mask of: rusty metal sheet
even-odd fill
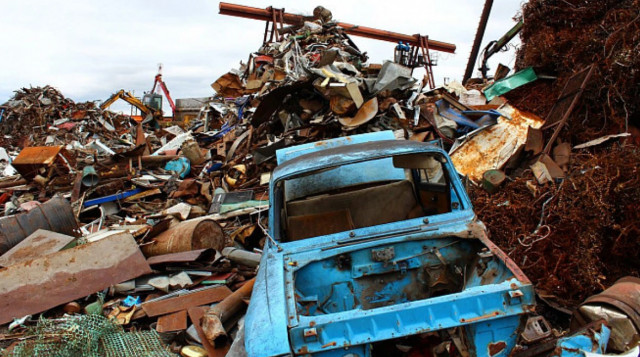
[[[530,151],[534,156],[542,152],[544,145],[544,139],[542,130],[539,129],[529,128],[527,135],[524,151]]]
[[[158,317],[156,330],[161,333],[165,332],[169,332],[185,330],[187,329],[187,310],[182,310],[177,312]]]
[[[493,169],[500,169],[508,162],[510,158],[522,149],[527,139],[529,127],[537,129],[543,125],[543,120],[534,114],[521,111],[507,104],[498,110],[503,116],[498,119],[498,124],[485,129],[460,145],[450,156],[457,171],[463,175],[468,175],[472,180],[481,181],[483,172]]]
[[[545,147],[544,152],[548,154],[560,131],[567,121],[580,98],[592,74],[595,69],[595,65],[591,65],[572,76],[565,85],[562,92],[547,116],[543,129],[555,127],[554,131],[551,138]]]
[[[152,272],[150,268],[131,235],[119,235],[59,252],[40,258],[20,263],[0,270],[0,325],[9,322],[14,318],[39,313],[61,304],[89,295],[113,285]]]
[[[54,232],[42,229],[37,230],[0,257],[0,266],[6,267],[21,262],[37,258],[59,251],[74,240],[75,237]]]
[[[216,254],[214,249],[209,248],[207,249],[202,249],[162,255],[150,257],[146,261],[151,265],[168,264],[179,263],[190,263],[198,261],[209,261],[214,259]]]
[[[214,286],[187,293],[187,294],[160,300],[151,301],[141,304],[142,308],[149,317],[153,317],[183,310],[193,307],[209,304],[220,301],[231,294],[231,290],[225,286]]]
[[[378,112],[378,101],[376,97],[375,97],[365,103],[358,111],[354,117],[345,117],[339,118],[339,122],[349,130],[354,129],[359,126],[373,119]]]
[[[13,160],[12,165],[24,178],[32,178],[37,174],[38,169],[44,166],[49,166],[53,165],[58,155],[61,151],[63,147],[61,146],[43,146],[41,147],[27,147],[22,150],[17,157]]]

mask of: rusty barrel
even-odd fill
[[[177,225],[171,227],[154,238],[153,243],[142,246],[143,253],[148,257],[153,256],[201,249],[212,248],[220,252],[227,244],[225,235],[221,226],[213,220],[208,218],[197,218],[178,223]]]
[[[610,287],[599,294],[587,298],[576,310],[573,315],[571,326],[574,329],[596,320],[603,319],[607,320],[608,324],[611,329],[611,339],[608,346],[615,351],[622,352],[628,348],[634,336],[640,332],[640,278],[628,276],[618,280]]]
[[[43,229],[72,236],[78,236],[78,228],[76,220],[69,202],[65,199],[57,196],[42,204],[37,206],[28,212],[0,218],[0,256],[23,240],[38,229]]]

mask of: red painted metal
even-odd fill
[[[155,93],[156,88],[158,87],[162,90],[166,97],[172,109],[172,113],[174,117],[175,115],[176,107],[174,102],[166,85],[162,78],[162,65],[159,65],[159,67],[157,75],[155,76],[154,83],[152,88],[151,93]]]
[[[421,40],[426,38],[429,49],[449,53],[454,53],[457,47],[453,44],[432,40],[420,35],[409,35],[357,25],[342,22],[338,22],[337,25],[345,30],[345,32],[352,35],[396,43],[400,41],[415,46],[421,46]],[[268,8],[264,9],[240,5],[221,2],[219,6],[220,14],[259,20],[268,21],[272,21],[275,13]],[[292,25],[300,24],[310,17],[283,12],[281,12],[281,22]]]

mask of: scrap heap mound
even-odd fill
[[[108,316],[129,330],[154,329],[163,334],[141,336],[159,347],[159,353],[173,355],[196,340],[214,356],[218,347],[199,321],[208,310],[197,307],[221,301],[241,303],[249,294],[267,235],[268,184],[279,148],[366,132],[393,130],[396,137],[423,142],[437,140],[443,142],[459,172],[480,183],[486,170],[503,169],[512,179],[491,194],[475,186],[470,191],[477,214],[488,226],[492,239],[536,282],[540,295],[569,307],[612,284],[619,276],[640,274],[638,236],[640,228],[639,148],[615,143],[564,152],[563,181],[551,176],[543,183],[529,168],[536,155],[522,152],[530,129],[542,127],[547,114],[570,76],[594,62],[599,66],[579,104],[560,136],[565,146],[624,131],[638,113],[638,28],[637,1],[608,1],[606,6],[594,2],[529,0],[524,9],[525,25],[518,67],[536,66],[559,77],[556,81],[541,80],[506,93],[505,98],[487,101],[479,90],[468,90],[458,83],[431,90],[412,76],[412,69],[396,62],[367,63],[367,56],[332,19],[329,11],[319,8],[303,23],[285,28],[283,37],[262,45],[241,67],[225,74],[211,84],[217,95],[206,99],[197,116],[181,122],[138,123],[131,118],[98,109],[92,102],[75,103],[51,87],[23,89],[0,107],[0,202],[3,216],[0,223],[0,280],[11,288],[2,293],[1,324],[32,314],[54,319],[65,313],[80,315],[92,313]],[[35,323],[23,319],[12,339],[26,338],[15,355],[49,347],[51,340],[23,327]],[[86,267],[95,263],[97,252],[117,250],[125,253],[100,256],[109,265],[100,269],[100,279],[91,279]],[[76,269],[79,277],[57,285],[56,269]],[[41,286],[28,279],[46,279],[52,294],[19,294]],[[119,330],[99,338],[134,341],[127,346],[141,344]],[[56,247],[32,248],[41,235]],[[230,338],[238,329],[235,318],[225,322]],[[29,224],[17,231],[6,228],[18,226],[18,217]],[[64,332],[69,321],[53,320]],[[54,340],[57,351],[70,341]],[[562,150],[553,150],[555,160],[560,164]],[[73,255],[62,267],[51,264]],[[172,346],[169,353],[159,341],[160,337]],[[50,267],[28,275],[40,265]],[[187,316],[194,327],[187,329]],[[236,304],[230,310],[243,310]]]
[[[487,224],[492,239],[506,251],[535,283],[540,293],[563,306],[573,307],[592,294],[600,292],[621,277],[627,275],[640,276],[638,237],[640,233],[640,212],[637,207],[640,190],[638,166],[640,150],[629,143],[634,138],[628,138],[625,144],[614,143],[573,151],[564,181],[535,186],[531,170],[521,171],[498,192],[492,195],[480,189],[473,189],[472,196],[478,217]],[[533,112],[544,118],[550,111],[568,80],[575,73],[592,64],[596,67],[582,97],[559,136],[561,141],[575,145],[606,135],[637,131],[640,126],[640,111],[638,99],[640,95],[640,2],[636,0],[587,1],[577,0],[530,0],[523,6],[524,26],[521,34],[522,45],[518,52],[516,66],[521,69],[532,66],[539,72],[558,76],[554,81],[540,80],[508,92],[504,95],[515,107]],[[547,139],[552,133],[549,129],[544,134]]]
[[[81,131],[104,135],[115,128],[120,129],[129,123],[125,116],[101,110],[92,102],[76,103],[72,100],[63,96],[58,90],[50,86],[26,88],[16,91],[14,97],[2,105],[0,118],[0,142],[4,148],[15,147],[21,148],[49,144],[46,137],[58,136],[63,143],[68,138],[70,143],[74,138],[65,134]]]
[[[517,55],[516,68],[524,68],[530,66],[557,77],[557,81],[541,81],[531,86],[525,86],[505,95],[518,108],[530,111],[542,116],[546,115],[571,75],[592,64],[597,65],[581,103],[570,120],[570,127],[581,130],[566,130],[562,133],[566,141],[583,142],[595,137],[629,130],[629,123],[640,128],[640,105],[637,99],[640,95],[640,18],[640,0],[609,0],[603,1],[567,0],[531,0],[523,5],[524,26],[521,33],[522,45]]]
[[[1,106],[0,191],[0,279],[8,289],[1,291],[0,325],[19,317],[36,314],[66,328],[59,318],[65,312],[76,315],[95,313],[110,317],[128,330],[155,329],[159,332],[187,332],[186,340],[163,334],[172,344],[173,353],[197,340],[214,356],[215,348],[200,327],[201,306],[224,300],[242,302],[237,292],[250,291],[266,237],[269,175],[277,165],[275,151],[289,146],[372,131],[393,130],[396,137],[421,141],[442,139],[448,147],[458,137],[481,125],[475,121],[496,122],[497,113],[467,119],[460,113],[467,108],[442,89],[430,90],[412,76],[412,69],[399,63],[368,64],[366,55],[332,20],[328,11],[319,11],[318,16],[285,30],[289,32],[275,42],[264,43],[240,68],[225,74],[211,84],[217,95],[193,100],[204,103],[198,115],[182,121],[137,122],[132,118],[102,110],[91,103],[75,103],[50,86],[23,89]],[[33,319],[20,322],[13,339],[28,338],[16,353],[27,354],[40,348],[63,349],[68,341],[41,339],[26,327],[34,325]],[[22,293],[42,284],[16,277],[39,278],[45,265],[49,295]],[[71,269],[76,275],[68,284],[58,284],[57,270]],[[117,250],[98,259],[106,265],[87,275],[99,252]],[[59,267],[55,263],[73,256],[72,262]],[[240,327],[231,320],[230,337]],[[187,318],[196,328],[187,330]],[[8,338],[0,347],[5,347],[13,340]],[[48,246],[37,245],[42,239]]]
[[[640,198],[640,150],[615,146],[592,153],[584,151],[574,155],[571,169],[564,181],[530,189],[530,177],[519,177],[508,183],[498,192],[490,194],[481,189],[474,189],[471,193],[476,213],[487,226],[492,240],[504,250],[536,285],[539,294],[566,306],[575,306],[588,297],[603,290],[621,277],[628,275],[640,276],[638,237],[640,233],[640,214],[636,208]]]

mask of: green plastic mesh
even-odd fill
[[[173,357],[178,356],[167,350],[160,340],[158,335],[155,331],[133,332],[126,332],[117,324],[101,315],[81,315],[56,319],[41,319],[35,327],[27,335],[27,339],[18,344],[8,356],[15,357],[73,357],[80,356],[97,357],[106,356],[110,357],[121,356],[128,356]]]
[[[158,335],[154,330],[143,331],[124,333],[115,333],[104,336],[101,340],[101,344],[104,352],[104,356],[109,357],[131,356],[148,357],[172,357],[176,355],[166,350]]]

